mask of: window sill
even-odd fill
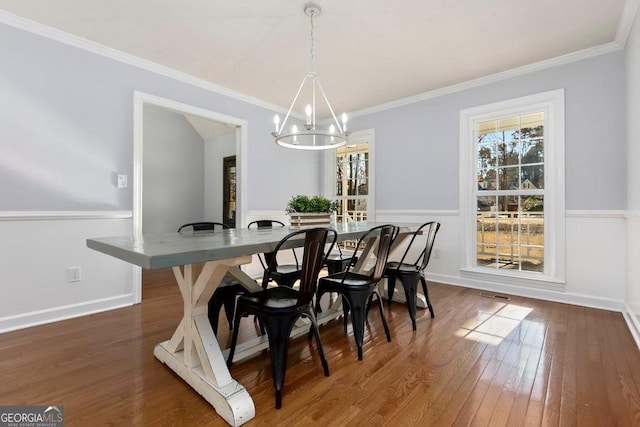
[[[532,272],[511,272],[503,270],[497,270],[479,267],[474,267],[470,268],[461,268],[460,271],[462,277],[479,280],[488,281],[509,285],[521,286],[531,288],[559,291],[565,291],[565,282],[559,278]]]

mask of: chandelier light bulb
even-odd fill
[[[277,133],[279,132],[279,128],[280,118],[278,114],[277,113],[274,117],[273,121],[275,126],[275,132]]]
[[[312,123],[312,115],[313,111],[311,105],[309,104],[308,103],[305,109],[306,117],[306,123],[307,125],[311,125]]]
[[[335,125],[331,124],[329,128],[329,132],[332,134],[333,134],[335,133]],[[335,137],[332,135],[331,137],[331,141],[333,142],[335,141]]]
[[[295,125],[293,125],[292,128],[292,133],[294,134],[293,139],[294,142],[297,142],[297,137],[298,136],[294,135],[298,133],[298,127]]]
[[[341,117],[341,122],[342,120],[343,127],[342,131],[345,132],[347,131],[347,125],[348,117],[346,113],[343,113]]]

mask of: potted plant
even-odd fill
[[[285,211],[290,215],[290,223],[292,228],[298,228],[312,226],[331,225],[331,214],[337,210],[337,203],[322,196],[315,196],[297,195],[292,197],[287,204]]]

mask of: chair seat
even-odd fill
[[[396,274],[415,274],[420,272],[420,268],[413,264],[409,264],[394,262],[387,262],[385,270],[385,275]]]
[[[281,274],[296,274],[300,275],[301,273],[301,269],[295,265],[278,265],[275,270],[274,273]]]
[[[298,299],[298,291],[292,288],[281,286],[270,288],[262,291],[241,296],[242,302],[246,304],[252,305],[263,309],[275,311],[285,309],[290,312],[292,307],[296,306]]]
[[[331,290],[329,289],[356,288],[368,288],[372,282],[369,276],[351,272],[347,272],[346,276],[341,272],[320,278],[320,284],[326,292]],[[344,282],[342,281],[344,276]]]
[[[230,286],[239,285],[239,284],[232,276],[226,275],[222,280],[218,287],[218,288]]]
[[[233,327],[233,317],[236,301],[236,296],[243,294],[248,293],[247,289],[245,288],[231,276],[227,275],[223,279],[218,287],[217,287],[208,303],[208,317],[214,333],[217,335],[219,311],[224,307],[227,320],[228,320],[230,329]]]
[[[358,258],[350,254],[335,254],[327,256],[325,263],[326,264],[329,275],[344,271],[347,267],[356,263]]]

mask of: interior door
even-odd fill
[[[233,228],[236,226],[236,155],[223,158],[223,223]]]

